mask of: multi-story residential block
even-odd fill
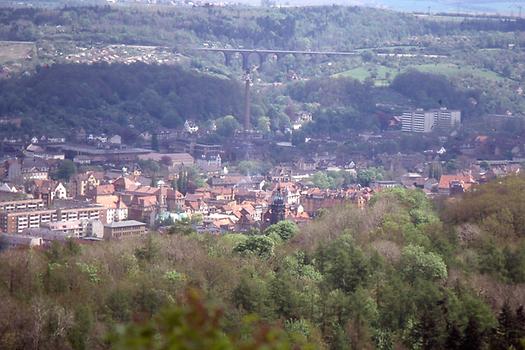
[[[105,215],[102,221],[105,223],[110,223],[116,221],[122,221],[128,219],[128,206],[122,201],[118,200],[110,203],[101,203],[105,208]]]
[[[403,132],[409,132],[428,133],[433,131],[450,132],[459,126],[461,122],[461,111],[457,110],[450,110],[446,108],[441,108],[424,111],[426,110],[421,109],[417,109],[404,112],[401,118]]]
[[[12,204],[8,206],[3,206],[10,209],[5,209],[0,214],[0,231],[4,233],[22,233],[24,229],[31,228],[41,228],[44,224],[52,222],[86,221],[98,219],[103,216],[104,207],[87,203],[83,203],[71,201],[63,201],[60,203],[55,203],[55,208],[44,208],[41,201],[40,202],[28,203],[25,208],[21,203],[16,210]]]
[[[85,220],[100,219],[102,212],[103,208],[100,206],[89,206],[84,207],[62,208],[56,210],[58,217],[60,221]]]
[[[39,209],[29,210],[18,210],[0,213],[0,229],[2,233],[22,233],[24,229],[31,228],[39,228],[44,223],[58,220],[58,216],[56,210],[50,209]]]
[[[420,109],[413,110],[404,112],[401,118],[402,126],[402,131],[407,132],[428,133],[432,131],[434,124],[434,113]]]
[[[434,128],[436,131],[449,132],[453,130],[458,127],[461,123],[461,111],[457,110],[449,110],[446,108],[441,108],[430,111],[434,114]]]
[[[4,166],[6,170],[7,180],[10,182],[21,182],[33,180],[45,180],[48,178],[49,170],[49,166],[46,160],[36,157],[26,157],[22,159],[16,158],[7,160]]]
[[[23,199],[25,200],[20,200],[4,201],[0,202],[0,212],[8,212],[16,210],[26,210],[43,209],[45,208],[45,204],[42,199]]]

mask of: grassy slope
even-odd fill
[[[428,63],[424,64],[408,65],[398,70],[396,68],[388,67],[381,65],[374,65],[368,64],[351,69],[334,75],[334,77],[350,77],[358,80],[363,81],[371,76],[372,72],[377,72],[376,78],[374,80],[376,85],[381,85],[385,83],[385,81],[394,79],[396,75],[410,69],[415,69],[420,71],[445,75],[450,77],[465,76],[472,76],[477,78],[481,78],[497,82],[505,82],[507,79],[496,73],[485,69],[481,69],[473,66],[462,65],[454,63]],[[387,79],[387,73],[389,76]]]

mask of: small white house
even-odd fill
[[[198,132],[199,128],[194,122],[190,120],[186,120],[184,124],[184,127],[185,131],[191,134]]]
[[[110,144],[119,145],[122,143],[121,136],[119,135],[112,135],[114,136],[110,137],[108,141]]]

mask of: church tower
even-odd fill
[[[275,194],[273,198],[272,203],[270,206],[270,224],[272,225],[277,223],[277,222],[285,220],[285,206],[283,197],[281,191],[280,187],[279,187],[276,194]]]

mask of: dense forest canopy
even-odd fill
[[[0,17],[0,38],[7,40],[37,40],[51,37],[65,37],[78,41],[150,45],[166,45],[180,47],[184,45],[200,44],[204,41],[219,42],[236,46],[282,49],[321,49],[326,48],[344,50],[360,47],[371,47],[412,35],[428,33],[437,29],[435,24],[419,21],[412,16],[375,9],[356,7],[325,7],[272,9],[250,8],[166,8],[158,10],[152,9],[117,8],[106,6],[102,7],[68,7],[60,9],[4,9]],[[64,27],[61,31],[56,31],[56,26]],[[384,27],[385,22],[389,24],[388,28]]]
[[[273,8],[233,7],[206,7],[184,8],[157,7],[146,8],[98,6],[51,9],[26,8],[4,9],[0,15],[0,38],[6,40],[21,40],[28,41],[50,39],[71,39],[76,41],[152,45],[166,45],[178,47],[189,44],[200,44],[204,41],[219,42],[236,46],[291,49],[319,49],[346,50],[364,47],[384,46],[388,42],[397,42],[410,36],[430,34],[439,36],[463,33],[474,35],[480,31],[511,32],[525,30],[525,20],[466,19],[462,20],[423,20],[409,14],[363,7],[336,6]]]
[[[25,124],[25,130],[35,132],[61,132],[82,127],[89,131],[110,132],[124,132],[127,136],[131,132],[128,127],[131,123],[137,130],[152,129],[159,126],[172,127],[180,127],[186,119],[201,121],[218,118],[231,114],[238,115],[242,99],[240,87],[237,81],[224,76],[205,74],[175,66],[161,66],[141,64],[127,65],[116,65],[99,64],[95,65],[54,65],[50,67],[40,67],[34,76],[0,81],[0,113],[6,115],[20,115],[33,122]]]
[[[229,234],[222,236],[196,235],[188,224],[178,223],[164,236],[152,233],[146,238],[79,246],[75,243],[55,244],[47,251],[11,250],[0,254],[0,291],[3,301],[0,305],[0,348],[75,349],[103,349],[111,345],[118,349],[162,348],[162,344],[223,344],[221,349],[270,347],[283,350],[295,343],[305,348],[336,349],[390,349],[398,347],[429,349],[524,349],[520,338],[525,337],[524,296],[525,240],[520,227],[520,194],[525,185],[525,177],[513,177],[478,187],[471,195],[434,205],[420,191],[393,189],[376,195],[368,208],[340,207],[327,212],[307,226],[299,229],[289,222],[282,222],[261,233]],[[126,328],[116,327],[121,324],[134,324]]]

